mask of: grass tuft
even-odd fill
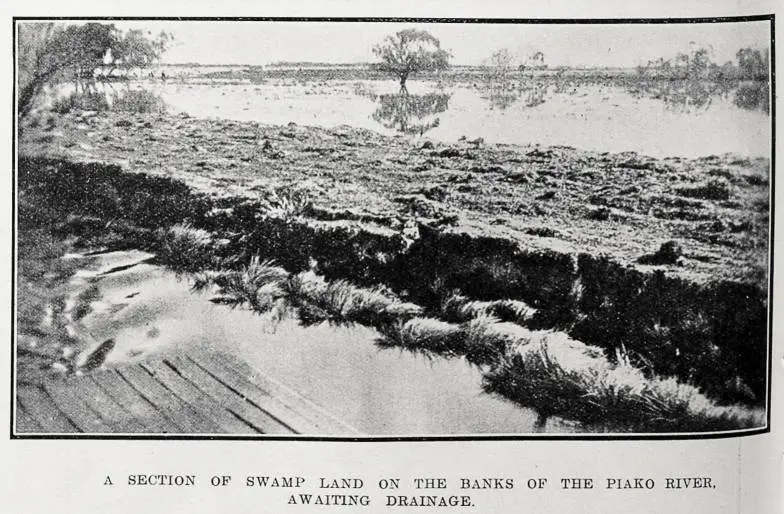
[[[214,246],[212,236],[208,231],[196,228],[188,224],[178,224],[165,229],[158,230],[157,241],[158,258],[167,265],[178,272],[193,272],[201,270],[209,266],[213,260],[213,250]]]

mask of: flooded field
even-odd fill
[[[481,138],[490,143],[564,145],[586,150],[614,152],[631,151],[655,157],[700,157],[730,153],[752,156],[767,156],[770,144],[770,117],[763,109],[738,107],[737,90],[707,98],[681,98],[675,102],[638,94],[616,85],[577,84],[560,87],[555,84],[523,81],[497,87],[479,82],[448,85],[425,81],[409,83],[407,95],[402,95],[395,81],[344,81],[298,82],[290,80],[272,80],[257,84],[222,81],[179,81],[134,83],[131,88],[145,88],[158,93],[173,110],[204,118],[217,118],[283,125],[290,122],[329,128],[344,124],[373,130],[389,135],[405,133],[451,143],[464,136],[470,140]]]

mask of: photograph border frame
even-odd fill
[[[351,442],[508,441],[543,440],[598,441],[633,440],[672,440],[725,439],[771,433],[772,401],[774,252],[775,240],[776,130],[776,93],[775,14],[741,16],[662,18],[511,18],[369,17],[285,17],[205,16],[183,17],[161,16],[12,16],[12,39],[13,79],[11,110],[11,163],[12,167],[11,180],[11,279],[10,283],[11,373],[9,430],[10,440],[32,440],[37,439],[60,440],[213,440],[218,441],[255,440]],[[15,432],[16,410],[16,353],[17,221],[17,82],[17,27],[19,22],[32,21],[82,21],[102,21],[229,22],[313,22],[410,23],[557,25],[695,24],[752,22],[768,21],[770,26],[770,117],[771,129],[770,156],[767,315],[766,423],[764,427],[728,431],[687,433],[563,434],[546,433],[445,435],[381,436],[370,435],[354,436],[329,436],[300,434],[288,436],[273,435],[195,434],[22,434]]]

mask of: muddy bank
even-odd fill
[[[383,136],[370,131],[343,126],[326,129],[296,125],[274,126],[215,119],[196,119],[183,115],[79,112],[60,116],[48,115],[25,124],[20,139],[20,154],[62,157],[74,162],[95,161],[120,165],[124,170],[177,179],[214,200],[222,198],[266,199],[272,191],[298,192],[310,207],[307,218],[353,222],[399,230],[418,220],[479,237],[504,238],[531,249],[609,256],[615,262],[647,270],[653,266],[643,258],[655,252],[665,242],[674,241],[680,250],[678,264],[664,267],[665,273],[692,281],[728,280],[766,283],[769,213],[769,160],[726,155],[691,159],[652,159],[632,152],[613,154],[582,151],[567,147],[491,145],[470,137],[450,144],[419,138]]]
[[[293,273],[314,267],[329,280],[346,279],[361,285],[382,285],[433,313],[440,312],[445,299],[456,292],[477,300],[518,300],[531,306],[537,313],[521,322],[530,328],[563,330],[578,340],[602,348],[610,359],[623,347],[643,370],[663,376],[673,375],[703,388],[713,399],[761,404],[765,396],[767,290],[754,282],[689,280],[673,266],[632,266],[607,256],[575,251],[569,246],[559,249],[524,245],[524,241],[492,235],[481,236],[430,218],[402,219],[385,224],[359,219],[324,219],[324,209],[290,195],[255,199],[212,194],[172,178],[125,172],[121,167],[25,157],[18,163],[21,195],[76,215],[69,229],[87,232],[101,227],[116,231],[116,244],[158,250],[161,241],[154,230],[180,223],[207,230],[215,244],[205,248],[196,259],[180,252],[182,270],[242,266],[253,256],[272,259]]]

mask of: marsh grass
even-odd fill
[[[447,321],[461,323],[482,316],[493,316],[502,321],[506,321],[523,325],[532,319],[537,312],[523,301],[508,299],[489,301],[476,301],[459,294],[451,294],[441,303],[441,314]]]
[[[325,321],[333,323],[358,323],[378,328],[422,313],[422,309],[417,305],[404,302],[385,287],[362,288],[343,280],[327,282],[322,278],[310,271],[293,276],[286,285],[289,302],[300,310],[300,320],[305,324],[313,324]]]
[[[235,306],[244,305],[260,313],[296,311],[303,326],[321,323],[346,324],[358,323],[376,328],[382,334],[376,344],[381,348],[398,348],[429,357],[462,358],[482,369],[484,391],[498,394],[536,411],[541,419],[557,416],[590,425],[601,425],[624,431],[659,431],[663,432],[725,430],[758,427],[764,424],[763,412],[739,406],[723,407],[704,395],[697,387],[674,378],[657,376],[640,369],[627,352],[618,349],[614,359],[608,359],[601,348],[582,344],[562,332],[531,330],[518,323],[502,320],[492,313],[509,311],[517,322],[529,315],[529,308],[518,302],[474,302],[455,295],[443,304],[444,317],[462,320],[456,323],[433,317],[423,317],[419,306],[405,302],[383,287],[363,288],[342,280],[329,281],[311,271],[291,274],[273,263],[254,257],[247,266],[239,270],[205,272],[196,276],[194,288],[203,290],[212,285],[219,287],[215,301]]]
[[[404,322],[400,321],[389,325],[383,330],[383,337],[377,340],[377,345],[382,348],[400,348],[432,358],[439,356],[448,358],[463,355],[466,336],[465,332],[460,326],[433,318],[414,318]]]
[[[375,327],[385,326],[396,321],[422,314],[420,306],[402,301],[385,287],[363,288],[342,280],[328,282],[322,277],[310,271],[295,274],[291,274],[271,261],[253,257],[248,265],[239,270],[215,271],[205,271],[194,275],[193,290],[203,291],[214,285],[219,289],[212,301],[233,306],[245,306],[259,313],[265,313],[275,308],[282,309],[281,300],[285,301],[285,310],[296,309],[301,323],[306,326],[326,322],[337,324],[350,324],[357,323]]]
[[[188,224],[178,224],[164,229],[160,229],[157,233],[157,245],[158,259],[177,272],[192,272],[204,269],[214,262],[214,242],[211,234],[206,230],[195,228]]]
[[[554,340],[552,334],[532,333],[532,337],[518,346],[505,357],[500,365],[484,374],[484,387],[487,392],[500,394],[524,406],[536,409],[543,416],[555,415],[589,424],[603,424],[630,431],[683,432],[726,430],[760,427],[764,425],[764,411],[737,406],[720,406],[706,396],[695,386],[681,382],[673,377],[648,377],[624,355],[619,355],[614,363],[604,358],[599,348],[587,346],[562,335]]]
[[[258,313],[267,313],[277,306],[277,300],[284,296],[284,290],[281,283],[288,278],[288,273],[283,269],[270,260],[263,260],[256,255],[241,270],[206,271],[194,275],[193,290],[198,291],[204,291],[213,285],[217,287],[217,292],[212,298],[212,302],[236,307],[245,306]]]
[[[306,191],[290,188],[280,188],[271,192],[259,200],[259,206],[264,216],[285,219],[304,215],[312,209],[312,203]]]

